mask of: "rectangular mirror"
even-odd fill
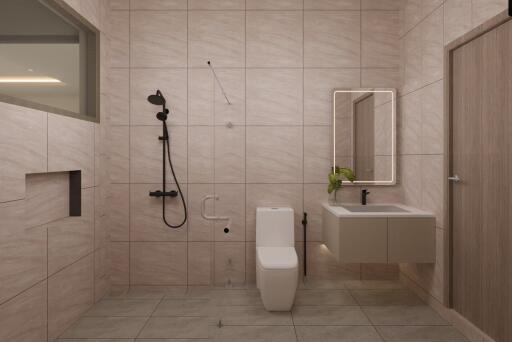
[[[376,88],[374,89],[345,89],[335,90],[333,96],[333,167],[348,167],[355,171],[356,178],[354,184],[383,185],[396,185],[396,90],[388,88]]]

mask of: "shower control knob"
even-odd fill
[[[224,229],[224,233],[226,233],[226,234],[230,232],[228,231],[230,231],[228,227],[225,227]]]

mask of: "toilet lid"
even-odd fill
[[[296,252],[294,247],[257,247],[257,257],[260,264],[262,268],[269,269],[290,269],[298,267],[298,260]]]

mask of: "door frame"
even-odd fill
[[[452,187],[447,178],[452,175],[453,170],[452,145],[453,130],[452,113],[453,106],[452,95],[453,84],[452,80],[453,62],[453,52],[460,47],[472,41],[502,25],[507,22],[512,20],[507,9],[448,44],[444,48],[444,133],[445,137],[444,146],[444,208],[444,221],[447,227],[445,231],[443,248],[445,257],[444,260],[444,293],[443,304],[450,308],[453,308],[453,231],[452,198]]]

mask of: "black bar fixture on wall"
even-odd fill
[[[162,106],[162,111],[156,114],[157,119],[162,122],[163,134],[157,138],[163,143],[162,150],[162,190],[152,191],[148,195],[152,197],[162,198],[162,219],[167,226],[171,228],[180,228],[187,222],[187,208],[185,199],[176,176],[172,162],[170,148],[170,136],[166,122],[170,112],[166,105],[166,100],[161,91],[157,89],[156,94],[148,96],[148,102],[154,105]],[[184,215],[183,220],[177,225],[170,224],[167,220],[166,215],[166,197],[170,197],[173,198],[179,195],[183,206]],[[177,188],[177,191],[174,190],[170,191],[166,191],[166,182],[167,184],[166,175],[166,161],[168,161],[173,179]]]
[[[512,0],[509,0],[508,5],[508,10],[509,16],[511,16],[512,18]]]

